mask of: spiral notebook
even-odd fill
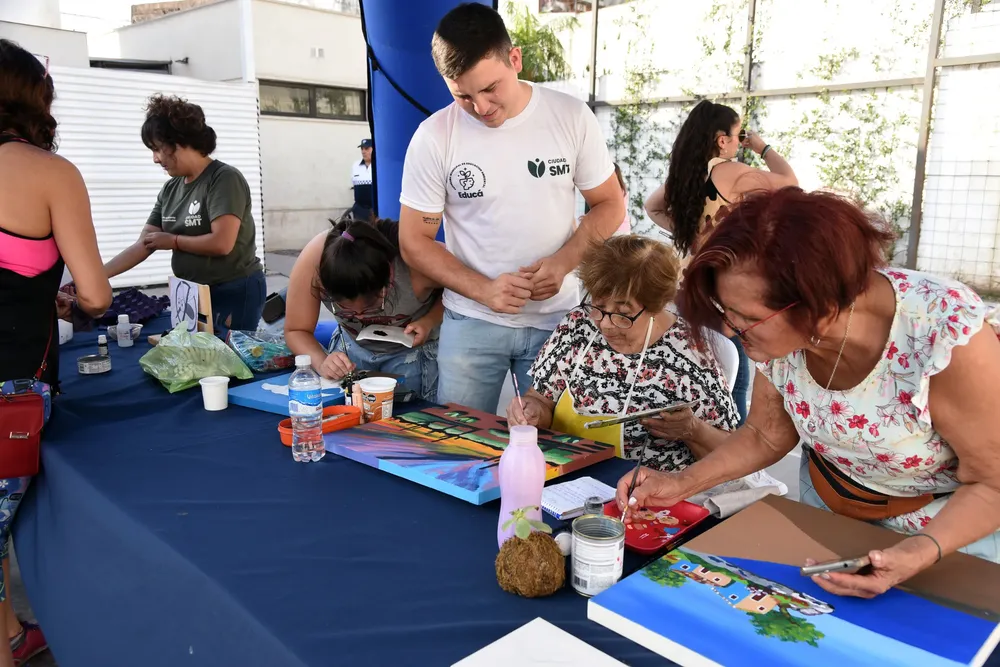
[[[545,487],[542,494],[542,509],[549,514],[559,520],[573,518],[582,514],[586,500],[594,495],[600,498],[602,504],[612,500],[617,492],[614,488],[591,477],[582,477],[577,479]]]

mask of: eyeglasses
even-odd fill
[[[333,302],[336,314],[346,319],[358,319],[362,317],[376,315],[383,313],[385,306],[385,296],[383,295],[381,299],[381,304],[377,307],[369,307],[360,311],[344,308],[335,302]]]
[[[797,305],[799,302],[794,302],[760,320],[745,328],[739,328],[727,317],[724,307],[715,299],[711,297],[711,302],[718,312],[723,322],[743,342],[749,342],[746,336],[746,333],[758,326],[763,324],[769,320]]]
[[[645,308],[643,308],[633,316],[629,316],[622,313],[614,313],[603,310],[590,303],[582,303],[581,307],[591,320],[599,325],[606,317],[610,318],[611,324],[616,327],[622,329],[627,329],[631,328],[640,315],[644,314]]]
[[[36,54],[32,54],[43,64],[44,64],[45,70],[43,79],[49,77],[50,60],[49,56],[45,55]]]

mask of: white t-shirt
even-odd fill
[[[365,185],[372,185],[372,179],[371,166],[367,164],[363,160],[354,164],[352,170],[352,186]]]
[[[526,109],[497,128],[488,128],[453,103],[422,122],[409,144],[404,163],[400,202],[417,211],[443,214],[447,249],[467,266],[492,280],[503,273],[514,272],[558,251],[572,235],[575,227],[576,189],[589,190],[602,184],[615,173],[613,163],[596,117],[584,103],[568,95],[544,87],[534,86]],[[529,301],[518,315],[502,314],[447,289],[442,296],[446,307],[462,315],[510,327],[533,327],[551,331],[568,311],[580,303],[581,292],[576,272],[567,275],[559,294],[543,302]]]

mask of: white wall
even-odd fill
[[[255,63],[258,80],[272,79],[365,88],[367,84],[366,66],[366,49],[359,16],[316,9],[270,0],[256,0],[253,4]],[[323,57],[319,57],[317,49],[323,49]]]
[[[357,147],[361,139],[369,136],[367,125],[362,123],[303,118],[281,117],[262,115],[260,121],[262,168],[265,191],[266,250],[300,249],[316,234],[329,227],[328,219],[337,217],[354,203],[350,177],[352,165],[361,158]]]
[[[262,114],[260,124],[263,178],[265,185],[264,208],[267,227],[267,250],[299,249],[316,234],[329,227],[328,218],[335,218],[354,203],[350,177],[353,164],[360,159],[359,142],[371,135],[367,122],[269,116]],[[367,88],[366,51],[359,16],[310,8],[269,0],[256,0],[253,5],[255,64],[258,79],[337,86],[363,89]]]
[[[0,21],[0,37],[11,40],[33,53],[49,56],[51,65],[75,67],[89,67],[89,60],[86,34],[64,30]],[[58,81],[56,83],[58,95]]]
[[[121,59],[172,61],[188,58],[188,64],[174,63],[171,70],[174,75],[212,81],[237,81],[242,79],[239,4],[233,0],[230,0],[174,13],[142,23],[125,26],[117,31]]]
[[[59,0],[0,0],[0,21],[28,24],[53,28],[61,28],[60,5]],[[0,32],[5,37],[6,33]]]

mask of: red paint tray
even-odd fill
[[[682,536],[693,527],[710,515],[709,511],[702,507],[686,501],[682,501],[671,507],[647,507],[634,512],[626,524],[625,546],[640,554],[649,555],[665,548]],[[612,500],[605,505],[603,513],[620,519],[621,513],[616,501]]]

